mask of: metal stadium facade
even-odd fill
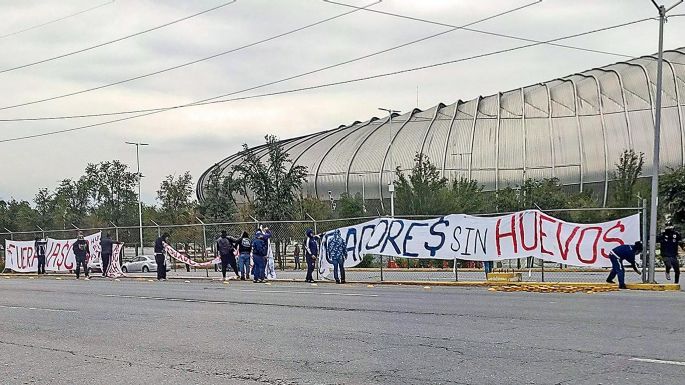
[[[606,203],[608,188],[614,166],[625,148],[645,153],[645,174],[650,176],[652,167],[657,60],[655,56],[645,56],[518,89],[448,105],[440,104],[424,111],[416,109],[408,113],[372,119],[305,136],[280,141],[295,163],[306,166],[309,172],[303,194],[328,199],[330,190],[335,200],[342,193],[362,193],[367,201],[389,199],[388,182],[395,165],[404,170],[411,170],[416,153],[424,153],[446,178],[453,180],[463,177],[476,180],[490,190],[516,185],[529,178],[537,179],[556,177],[565,185],[581,191],[590,189]],[[661,145],[661,171],[685,165],[685,48],[664,52]],[[200,177],[197,188],[198,199],[202,200],[208,178],[214,167],[219,167],[225,175],[242,159],[239,152],[219,162]],[[264,145],[250,149],[259,155],[265,152]]]

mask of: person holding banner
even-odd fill
[[[618,276],[619,284],[619,289],[626,289],[625,280],[625,272],[623,264],[623,261],[628,261],[635,272],[639,275],[641,274],[636,265],[636,256],[642,252],[643,248],[642,243],[638,241],[633,245],[622,245],[615,248],[610,252],[609,258],[612,264],[612,269],[606,281],[608,283],[614,283],[614,277]]]
[[[673,224],[669,221],[666,225],[664,232],[658,236],[657,241],[660,246],[660,251],[665,267],[665,275],[667,280],[670,280],[670,273],[671,267],[674,271],[675,277],[675,283],[679,284],[680,269],[678,257],[678,248],[679,246],[685,250],[685,245],[683,245],[682,238],[679,232],[675,230]]]
[[[307,229],[306,234],[307,238],[304,243],[305,253],[305,257],[307,265],[307,271],[306,278],[305,282],[314,283],[312,274],[315,268],[315,264],[319,254],[318,240],[319,236],[315,235],[312,229]]]
[[[156,265],[157,265],[157,280],[162,282],[162,280],[166,281],[166,269],[165,246],[163,245],[168,244],[169,233],[165,233],[161,237],[156,238],[154,249]]]
[[[46,255],[47,241],[43,240],[36,236],[35,242],[35,246],[36,254],[38,261],[38,274],[46,274],[45,266],[46,262]]]
[[[334,277],[337,284],[346,283],[345,278],[345,271],[344,264],[347,256],[347,252],[345,242],[341,236],[340,230],[336,229],[332,238],[327,244],[327,256],[328,262],[334,266]]]
[[[80,270],[83,266],[85,276],[85,280],[90,280],[88,271],[87,262],[90,257],[90,251],[88,242],[84,238],[83,234],[79,230],[77,239],[72,246],[73,252],[75,256],[76,262],[76,268],[75,272],[76,276],[76,280],[80,278]]]
[[[112,261],[113,247],[114,244],[121,244],[121,242],[115,241],[112,240],[110,234],[106,233],[101,239],[100,243],[101,251],[101,260],[102,276],[106,278],[110,264],[111,259]]]
[[[234,246],[239,240],[239,239],[227,235],[227,233],[224,229],[221,233],[221,237],[216,242],[217,247],[221,260],[221,267],[223,279],[225,281],[227,280],[226,275],[227,270],[227,266],[230,264],[236,276],[236,277],[240,277],[234,253],[235,248]]]
[[[254,283],[263,283],[265,279],[266,259],[268,252],[268,241],[272,234],[268,230],[264,232],[260,229],[255,232],[255,237],[252,243],[252,251],[254,266],[253,276],[254,278]]]

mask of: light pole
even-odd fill
[[[393,138],[393,123],[392,121],[394,113],[400,113],[400,111],[390,109],[386,108],[377,108],[382,111],[388,112],[389,116],[389,130],[390,136],[389,145],[390,169],[391,170],[388,184],[388,188],[390,193],[391,218],[395,216],[394,203],[395,188],[394,183],[395,173],[394,166],[394,160],[392,148]]]
[[[141,255],[145,254],[144,253],[143,238],[142,215],[142,206],[141,185],[142,175],[140,171],[140,167],[139,150],[140,146],[145,146],[150,145],[146,143],[130,142],[124,142],[127,144],[136,146],[137,175],[138,177],[138,195],[139,217],[139,231],[141,251]]]
[[[658,50],[657,71],[655,123],[654,138],[653,161],[653,172],[651,188],[650,222],[649,237],[649,281],[654,282],[654,275],[657,225],[658,195],[658,184],[660,155],[660,137],[661,115],[662,93],[663,42],[663,35],[664,25],[667,19],[666,14],[678,5],[684,1],[680,0],[668,8],[662,5],[658,5],[655,0],[651,1],[657,9],[659,14],[659,35]]]

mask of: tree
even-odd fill
[[[34,198],[35,207],[37,224],[43,228],[48,228],[53,227],[54,213],[54,203],[55,205],[53,194],[49,192],[47,188],[41,188],[38,192]]]
[[[207,221],[214,222],[225,222],[231,220],[236,212],[236,206],[233,198],[232,177],[222,175],[221,169],[217,166],[213,168],[208,177],[206,187],[204,191],[204,199],[199,205],[198,209],[200,213]]]
[[[398,168],[396,172],[398,177],[396,189],[396,207],[398,213],[407,215],[434,214],[446,214],[449,210],[447,188],[447,179],[440,176],[436,167],[432,164],[427,156],[421,153],[417,153],[414,159],[415,163],[408,178]]]
[[[136,173],[128,171],[128,166],[115,159],[114,161],[108,161],[97,164],[88,164],[85,171],[85,175],[79,180],[89,192],[90,197],[92,200],[92,208],[105,223],[109,221],[116,223],[120,223],[127,220],[132,220],[135,216],[137,201],[137,195],[135,191],[135,186],[139,176]]]
[[[340,199],[337,203],[337,208],[340,218],[346,218],[361,217],[366,215],[365,205],[361,193],[357,192],[353,197],[348,193],[342,193]]]
[[[644,165],[644,153],[636,154],[634,150],[630,149],[624,151],[616,164],[616,170],[613,174],[614,183],[612,183],[613,189],[613,204],[620,207],[632,207],[637,198],[636,187]]]
[[[54,195],[53,218],[53,222],[57,224],[64,229],[73,224],[79,225],[83,223],[89,211],[89,203],[90,189],[86,182],[82,178],[78,181],[74,181],[70,179],[64,179],[56,189]]]
[[[659,193],[662,212],[664,211],[672,216],[672,220],[679,223],[685,222],[685,167],[681,167],[676,169],[672,169],[666,174],[661,177],[659,181]]]
[[[262,162],[262,157],[250,150],[247,144],[243,144],[243,162],[231,168],[236,179],[236,188],[243,187],[238,193],[248,200],[251,192],[253,198],[254,213],[259,220],[287,220],[295,218],[297,210],[297,192],[301,190],[307,174],[307,167],[293,164],[288,153],[279,145],[275,136],[265,135],[266,145],[266,159]]]
[[[192,198],[193,189],[192,176],[188,170],[185,173],[177,177],[173,175],[169,175],[161,182],[159,190],[157,192],[157,198],[160,203],[163,216],[167,218],[173,223],[178,223],[182,220],[187,220],[191,219],[195,207]]]
[[[324,201],[320,200],[315,197],[308,196],[300,199],[300,204],[301,212],[300,219],[308,219],[307,214],[311,215],[314,219],[328,219],[332,217],[332,212],[331,203],[328,201]]]
[[[488,204],[486,196],[483,192],[484,186],[478,184],[478,182],[474,180],[469,180],[463,177],[453,181],[449,193],[449,200],[452,213],[464,213],[468,214],[477,213],[481,213],[487,210]]]

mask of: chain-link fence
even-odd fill
[[[169,233],[172,245],[178,250],[185,252],[191,259],[201,262],[212,260],[216,254],[216,241],[223,230],[235,238],[246,232],[252,236],[259,225],[270,229],[273,235],[274,258],[279,278],[303,279],[306,268],[303,245],[307,228],[320,233],[343,227],[355,225],[377,218],[369,217],[317,220],[312,217],[308,220],[290,221],[260,221],[220,223],[203,223],[198,219],[197,223],[177,225],[158,224],[143,226],[143,248],[140,247],[140,226],[120,227],[116,226],[81,229],[44,230],[40,229],[32,232],[0,232],[0,240],[10,239],[17,240],[32,240],[36,237],[51,237],[61,239],[75,238],[79,230],[87,234],[99,231],[110,234],[113,238],[125,243],[123,262],[129,261],[139,255],[152,255],[154,240],[164,233]],[[358,266],[346,269],[348,281],[481,281],[486,279],[484,262],[458,260],[396,258],[374,255],[365,255]],[[493,273],[503,273],[507,276],[524,281],[547,282],[604,282],[610,269],[583,268],[548,262],[533,257],[493,261],[491,268]],[[594,208],[551,210],[544,211],[558,218],[579,223],[594,223],[616,219],[637,213],[641,216],[643,242],[646,246],[646,208]],[[195,269],[172,260],[170,268],[178,274],[209,276],[216,267],[205,269]],[[627,272],[626,281],[647,281],[646,265],[643,257],[642,265],[643,271],[641,276]],[[428,219],[436,216],[405,216],[404,219]],[[498,216],[506,213],[481,214],[481,216]],[[4,251],[0,256],[4,263]]]

